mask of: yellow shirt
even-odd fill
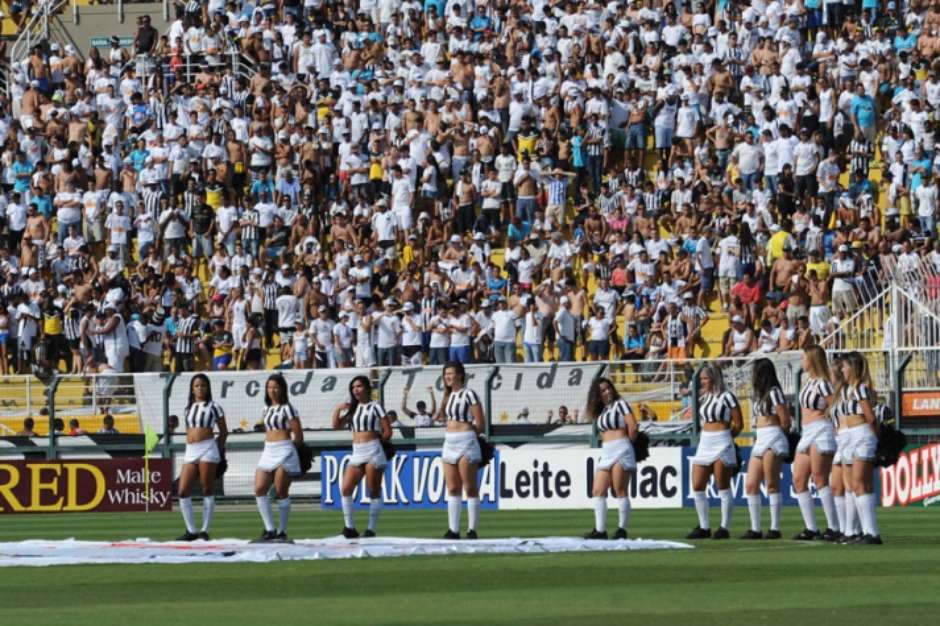
[[[528,136],[520,135],[516,136],[518,151],[517,157],[520,161],[526,151],[529,155],[534,161],[536,144],[538,137],[537,133]]]
[[[785,244],[790,237],[790,234],[781,230],[771,236],[768,242],[767,247],[770,260],[772,262],[777,259],[783,257],[783,252]]]
[[[46,335],[59,335],[63,333],[63,326],[61,318],[57,315],[49,315],[43,312],[43,330]]]
[[[214,209],[219,209],[222,205],[222,194],[223,188],[221,186],[215,189],[209,188],[206,189],[206,203]]]
[[[382,180],[384,173],[380,160],[373,160],[370,165],[369,172],[369,180]]]
[[[806,265],[806,275],[808,278],[810,270],[816,270],[817,278],[821,281],[825,281],[828,279],[830,272],[830,264],[826,261],[820,261],[815,263],[809,262]]]

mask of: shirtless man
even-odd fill
[[[782,297],[788,290],[790,285],[791,277],[799,273],[803,262],[793,259],[792,250],[788,247],[784,247],[783,257],[777,259],[772,266],[769,281],[771,293],[777,293]]]

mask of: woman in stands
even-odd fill
[[[880,431],[874,408],[877,403],[877,395],[872,385],[867,361],[859,352],[850,352],[841,367],[845,382],[838,395],[840,426],[844,425],[842,445],[843,478],[850,499],[854,497],[856,511],[861,524],[862,534],[855,539],[856,544],[881,545],[882,541],[878,527],[876,515],[877,500],[873,490],[874,464]],[[846,506],[851,506],[847,500]]]
[[[833,492],[829,483],[836,446],[835,431],[828,412],[833,402],[834,390],[825,352],[819,345],[812,345],[803,350],[802,363],[804,381],[799,394],[802,436],[797,447],[792,469],[794,488],[804,522],[804,530],[795,536],[794,540],[808,540],[821,539],[832,541],[838,539],[839,524]],[[820,498],[828,525],[821,535],[818,530],[813,498],[809,490],[809,479],[811,475]]]
[[[588,396],[586,414],[590,420],[595,421],[602,438],[602,455],[595,474],[592,493],[595,513],[595,528],[584,536],[589,539],[608,539],[606,527],[608,491],[612,488],[618,505],[618,526],[614,539],[627,539],[630,513],[629,484],[636,469],[636,459],[632,441],[637,437],[638,429],[632,410],[627,401],[620,397],[611,380],[600,377],[592,383]]]
[[[726,388],[720,366],[708,363],[700,374],[700,392],[697,418],[701,420],[702,431],[696,453],[692,460],[692,484],[694,501],[700,524],[687,537],[692,540],[705,538],[726,539],[730,537],[729,528],[733,507],[733,496],[729,485],[737,463],[734,439],[744,426],[740,405],[735,395]],[[710,529],[709,516],[709,505],[705,490],[713,474],[717,483],[719,497],[721,501],[721,526],[713,535]]]
[[[352,430],[352,455],[345,469],[341,491],[344,522],[343,536],[350,539],[360,537],[355,528],[353,492],[365,476],[370,499],[368,529],[364,532],[364,537],[374,537],[378,518],[382,507],[382,481],[387,459],[382,446],[382,441],[391,439],[392,428],[383,406],[378,402],[371,400],[372,388],[368,377],[360,375],[353,378],[349,385],[350,399],[336,406],[332,415],[332,425],[333,429],[348,428]]]
[[[266,433],[264,449],[256,468],[255,483],[256,503],[264,525],[264,532],[255,542],[290,542],[286,533],[291,506],[289,491],[292,478],[301,474],[301,468],[297,447],[303,445],[303,434],[298,413],[290,403],[287,384],[282,375],[274,374],[268,378],[265,387],[265,408],[262,419]],[[268,492],[273,484],[278,499],[279,523],[275,529]]]
[[[789,455],[789,447],[786,433],[790,430],[791,419],[784,395],[773,364],[769,359],[758,359],[752,366],[752,390],[751,405],[752,423],[756,436],[749,461],[745,486],[751,523],[751,527],[741,539],[760,539],[764,537],[761,532],[761,483],[765,483],[771,512],[771,527],[766,535],[766,539],[780,539],[781,496],[779,490],[781,459]]]
[[[484,432],[485,426],[481,402],[477,393],[466,387],[465,367],[459,362],[448,362],[443,369],[444,394],[440,410],[437,417],[438,421],[447,421],[442,456],[447,494],[448,528],[444,539],[459,539],[462,494],[466,494],[468,501],[468,524],[467,539],[476,539],[480,507],[480,502],[477,481],[477,470],[482,457],[478,437]]]
[[[224,448],[228,432],[222,407],[212,399],[211,385],[207,375],[199,373],[190,379],[189,399],[185,415],[186,435],[186,447],[178,485],[179,504],[187,531],[178,540],[189,541],[199,539],[208,540],[214,508],[213,483],[216,477],[216,470],[221,458],[220,449]],[[197,530],[191,497],[191,487],[197,479],[201,482],[203,498],[203,521],[201,529]],[[218,429],[218,438],[214,437],[214,428]]]

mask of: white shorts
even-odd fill
[[[233,325],[232,329],[233,349],[237,351],[245,348],[244,337],[247,327],[244,325]]]
[[[202,463],[218,463],[222,460],[215,438],[210,438],[194,443],[187,443],[183,461],[184,464]]]
[[[353,443],[352,454],[349,460],[349,465],[360,466],[367,464],[372,464],[375,468],[380,469],[384,468],[388,462],[379,439],[375,439],[370,441],[362,443]]]
[[[273,442],[265,442],[263,451],[256,468],[265,472],[275,472],[279,467],[283,467],[286,472],[293,476],[297,476],[301,474],[300,462],[296,448],[290,439]]]
[[[635,452],[632,444],[627,438],[603,442],[600,460],[597,465],[597,469],[602,470],[609,470],[615,463],[619,463],[622,468],[627,471],[635,471],[636,467]]]
[[[875,435],[868,424],[861,425],[849,428],[845,431],[844,446],[839,446],[842,453],[842,464],[850,464],[855,460],[862,461],[871,461],[875,460],[878,441]]]
[[[737,459],[730,430],[707,432],[701,433],[696,453],[692,458],[693,465],[711,466],[716,461],[720,460],[722,464],[728,467],[737,467]]]
[[[357,345],[355,349],[355,363],[356,367],[371,367],[376,365],[375,352],[371,346],[363,347]]]
[[[820,454],[834,454],[837,448],[834,427],[829,419],[823,418],[810,423],[804,426],[800,440],[797,447],[797,453],[804,454],[809,454],[811,446],[815,445]]]
[[[844,462],[844,450],[848,444],[847,431],[843,430],[838,432],[836,435],[837,450],[833,458],[833,465],[842,465]]]
[[[789,456],[789,449],[788,440],[786,435],[780,426],[769,426],[755,429],[756,436],[750,457],[757,458],[761,458],[768,450],[773,452],[778,458]]]
[[[393,208],[393,212],[397,218],[401,229],[407,231],[412,229],[413,224],[412,211],[410,206],[397,206]]]
[[[442,459],[444,463],[455,465],[458,463],[461,457],[466,457],[470,463],[480,463],[482,456],[477,437],[477,433],[473,430],[461,432],[446,432],[442,453]]]

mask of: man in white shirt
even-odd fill
[[[397,240],[398,230],[398,222],[395,214],[389,211],[386,200],[383,198],[378,200],[375,206],[375,211],[371,220],[372,230],[379,248],[385,250],[395,246]]]
[[[300,302],[293,294],[289,287],[284,286],[279,289],[279,295],[275,302],[275,306],[277,313],[277,321],[280,334],[281,356],[282,361],[287,361],[289,349],[293,342],[293,334],[295,330],[296,323],[301,319],[300,310]]]
[[[329,318],[328,309],[325,305],[320,305],[317,310],[319,315],[309,326],[308,332],[314,343],[315,368],[335,368],[337,364],[334,349],[334,329],[335,323]]]
[[[928,176],[914,192],[914,196],[917,203],[917,213],[923,234],[934,239],[937,235],[936,226],[936,219],[938,192],[936,183],[933,178]]]
[[[385,301],[384,311],[376,316],[374,321],[376,328],[376,342],[378,361],[378,366],[399,366],[399,347],[403,330],[401,321],[395,313],[396,302],[390,298]]]
[[[467,310],[467,304],[465,300],[460,300],[453,308],[451,314],[446,322],[450,332],[449,360],[465,364],[470,362],[471,358],[470,340],[473,329],[473,321]]]
[[[576,321],[574,317],[571,313],[571,304],[570,300],[566,295],[560,298],[560,308],[556,313],[553,322],[556,331],[557,343],[559,350],[559,362],[565,362],[575,361],[576,325]]]
[[[518,323],[518,317],[514,311],[508,308],[505,296],[500,296],[498,302],[498,310],[493,313],[492,318],[494,337],[494,346],[496,363],[514,363],[516,354],[516,338]]]

